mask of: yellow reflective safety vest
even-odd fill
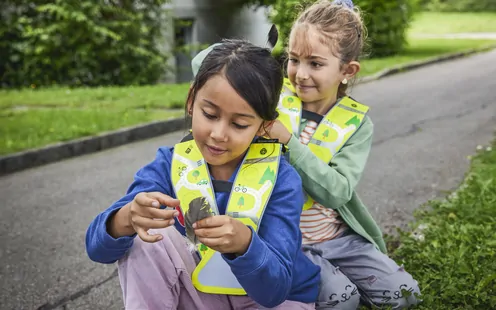
[[[250,145],[236,176],[234,182],[229,190],[230,194],[226,209],[226,214],[253,228],[257,232],[268,201],[272,193],[278,173],[282,144],[265,140],[258,140]],[[216,202],[214,189],[216,185],[212,182],[207,165],[194,140],[190,139],[175,145],[173,154],[171,172],[171,179],[176,196],[180,201],[184,223],[180,223],[186,228],[186,235],[192,239],[196,240],[191,225],[198,220],[210,215],[220,215]],[[209,248],[197,241],[195,247],[201,258],[192,275],[192,281],[195,288],[204,293],[235,295],[246,295],[245,291],[241,286],[220,253]]]
[[[356,131],[361,125],[369,109],[366,105],[359,103],[347,96],[340,99],[330,110],[325,116],[321,118],[317,114],[303,110],[302,105],[302,101],[297,97],[295,89],[288,79],[284,79],[283,87],[277,109],[279,113],[278,119],[290,132],[299,137],[299,127],[302,118],[312,119],[319,123],[308,144],[309,149],[320,159],[328,164],[333,157]],[[306,199],[303,209],[306,210],[312,207],[315,202],[307,193]]]

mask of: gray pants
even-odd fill
[[[401,309],[418,303],[419,299],[414,296],[420,294],[418,283],[406,271],[387,256],[375,248],[369,241],[349,230],[340,237],[318,244],[304,245],[303,250],[306,256],[315,264],[321,266],[321,286],[318,300],[315,309],[354,310],[358,308],[360,301],[366,305],[374,307],[388,306],[394,309]]]

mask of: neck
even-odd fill
[[[210,174],[214,179],[222,181],[228,181],[233,173],[235,169],[235,166],[234,168],[225,164],[226,165],[219,166],[209,165]]]
[[[311,102],[303,102],[303,107],[304,109],[321,115],[325,115],[334,105],[337,101],[337,95],[334,96],[330,98],[319,100]]]
[[[245,155],[245,153],[244,152],[241,156],[224,164],[220,165],[207,165],[209,166],[209,170],[212,177],[217,180],[224,181],[228,181],[236,170],[236,169],[243,159]]]

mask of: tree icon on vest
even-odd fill
[[[242,195],[239,199],[237,204],[240,209],[244,206],[244,198]]]
[[[274,171],[270,170],[270,167],[267,167],[259,182],[259,184],[263,184],[267,181],[272,181],[270,182],[274,183],[275,175]]]
[[[329,134],[329,129],[326,129],[323,133],[323,137],[326,138],[328,138]]]
[[[201,244],[200,247],[200,251],[202,252],[202,256],[204,256],[206,251],[208,250],[207,246],[206,246],[203,244]]]
[[[355,126],[357,129],[360,124],[360,119],[356,116],[358,115],[354,115],[353,117],[348,120],[345,124],[348,126],[352,125],[356,125]]]

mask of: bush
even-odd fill
[[[363,14],[365,24],[368,30],[369,44],[370,48],[369,55],[376,57],[387,56],[399,53],[405,45],[405,41],[406,31],[414,11],[416,0],[358,0],[354,2],[361,10]],[[270,17],[271,21],[277,25],[280,32],[281,39],[286,43],[292,24],[303,9],[315,2],[315,0],[276,0]],[[281,47],[276,52],[282,52]]]
[[[2,7],[0,26],[0,79],[2,87],[11,87],[34,86],[58,84],[76,86],[147,84],[155,83],[165,71],[166,57],[159,51],[157,41],[160,35],[165,19],[162,13],[165,0],[142,0],[138,1],[58,0],[53,1],[41,0],[4,0]]]
[[[425,10],[445,12],[473,12],[496,11],[496,1],[492,0],[423,0],[422,3]]]
[[[363,12],[364,21],[367,28],[369,37],[370,55],[374,57],[390,56],[401,52],[406,43],[406,33],[412,19],[415,8],[415,1],[409,0],[358,0],[357,4]]]

